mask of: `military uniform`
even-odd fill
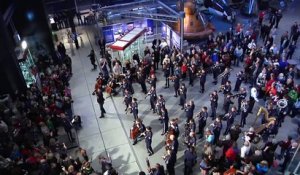
[[[151,145],[152,143],[152,135],[153,135],[151,130],[146,130],[145,134],[145,138],[146,148],[149,154],[150,157],[152,154],[154,154],[154,152]]]
[[[148,93],[147,96],[150,96],[150,99],[151,111],[152,109],[154,113],[156,110],[156,104],[155,106],[157,97],[156,93],[156,90],[151,89]]]
[[[197,115],[198,121],[198,131],[199,129],[198,133],[200,134],[199,138],[202,138],[204,134],[204,129],[206,125],[206,121],[208,116],[208,113],[203,111],[202,111]]]
[[[97,101],[100,107],[101,113],[100,119],[101,118],[105,117],[104,116],[104,112],[105,114],[106,112],[103,106],[104,104],[105,98],[104,100],[103,93],[101,90],[98,90],[97,93]]]
[[[213,120],[216,116],[216,112],[218,104],[218,95],[217,94],[215,95],[211,94],[210,100],[211,104],[211,116]]]
[[[225,130],[224,135],[227,135],[230,130],[231,127],[234,122],[234,118],[236,117],[236,111],[232,111],[227,114],[228,115],[227,118],[227,125]]]

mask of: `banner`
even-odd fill
[[[105,39],[106,43],[109,43],[114,42],[114,37],[113,26],[104,26],[106,27],[102,27],[102,33]]]

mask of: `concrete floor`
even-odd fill
[[[96,171],[102,171],[98,159],[98,155],[111,155],[113,166],[117,169],[120,174],[136,175],[140,170],[147,171],[145,158],[148,157],[144,141],[139,142],[136,146],[132,146],[129,137],[129,132],[133,122],[133,116],[130,114],[125,114],[123,101],[123,97],[119,96],[106,99],[104,106],[107,112],[106,117],[101,119],[99,118],[100,114],[100,109],[95,96],[92,95],[94,88],[95,81],[99,71],[91,71],[92,66],[88,57],[87,58],[92,46],[98,54],[100,49],[95,44],[93,33],[95,31],[92,26],[79,27],[78,31],[81,35],[83,43],[80,42],[81,48],[74,51],[72,58],[73,76],[70,82],[74,102],[73,106],[74,110],[74,114],[81,115],[83,124],[83,128],[77,132],[80,146],[86,150],[92,162],[92,165]],[[157,115],[153,115],[150,110],[149,99],[144,99],[145,95],[140,92],[140,85],[134,84],[135,93],[134,96],[138,99],[139,107],[139,114],[146,126],[152,126],[154,135],[152,144],[155,154],[149,158],[152,165],[158,163],[165,164],[161,157],[165,154],[164,143],[165,137],[161,136],[162,126],[158,120]],[[157,87],[157,94],[163,94],[166,101],[166,106],[169,112],[170,119],[178,117],[181,125],[181,132],[183,132],[184,114],[178,105],[179,99],[174,97],[172,83],[170,89],[164,89],[164,81],[161,71],[157,71],[158,78]],[[194,100],[196,106],[195,113],[199,111],[202,106],[209,106],[209,94],[214,90],[219,88],[219,85],[212,85],[212,75],[208,75],[206,86],[206,91],[203,95],[199,93],[199,80],[196,81],[194,87],[188,86],[188,100]],[[299,20],[298,16],[300,15],[299,2],[294,1],[284,13],[282,20],[279,26],[277,39],[279,39],[282,32],[290,30],[290,27],[294,21]],[[288,117],[279,131],[278,135],[276,136],[277,140],[283,139],[290,135],[297,137],[295,130],[297,126],[294,120]],[[180,144],[176,169],[177,174],[183,174],[183,165],[182,156],[185,148],[184,144]],[[59,31],[60,39],[64,41],[69,54],[72,55],[70,46],[67,42],[65,32]],[[247,117],[247,125],[243,128],[246,130],[254,123],[255,112]],[[235,67],[231,74],[230,80],[235,84],[235,74],[243,67]],[[200,155],[204,141],[198,139],[197,148],[197,152],[200,160]],[[299,58],[300,54],[298,48],[293,58]],[[195,175],[199,168],[198,163],[194,169]],[[224,113],[219,106],[218,111],[219,114]],[[220,95],[219,105],[223,100],[223,96]],[[240,122],[240,116],[237,116],[236,122]],[[256,103],[254,111],[260,106]],[[243,86],[248,88],[248,84]],[[263,104],[262,99],[259,104]],[[184,83],[188,84],[187,79]],[[208,125],[211,119],[208,119]],[[241,146],[241,140],[238,145]]]

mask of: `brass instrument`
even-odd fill
[[[277,104],[278,108],[283,109],[287,107],[288,103],[287,99],[284,98],[279,100],[278,99]]]
[[[221,85],[219,88],[218,92],[223,92],[225,88],[225,85]]]
[[[267,109],[263,107],[260,107],[258,111],[254,122],[253,124],[254,126],[256,122],[261,113],[263,113],[266,121],[269,123],[272,121],[274,121],[277,119],[274,117],[269,117],[269,113]]]
[[[226,69],[218,76],[222,78],[226,75],[229,74],[232,69],[228,69],[228,71],[226,71]]]
[[[276,121],[274,120],[272,120],[267,123],[263,124],[258,127],[254,129],[254,131],[256,134],[260,134],[263,130],[267,128]]]
[[[171,79],[169,80],[174,81],[176,78],[176,76],[169,76],[168,79]]]

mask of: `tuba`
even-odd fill
[[[261,106],[258,111],[254,122],[253,124],[254,126],[256,122],[261,113],[263,113],[265,118],[265,119],[268,123],[272,121],[274,121],[277,119],[274,117],[269,117],[269,113],[266,108],[265,108]]]
[[[278,99],[277,104],[278,108],[283,109],[287,107],[288,103],[287,99],[284,98],[279,100]]]

